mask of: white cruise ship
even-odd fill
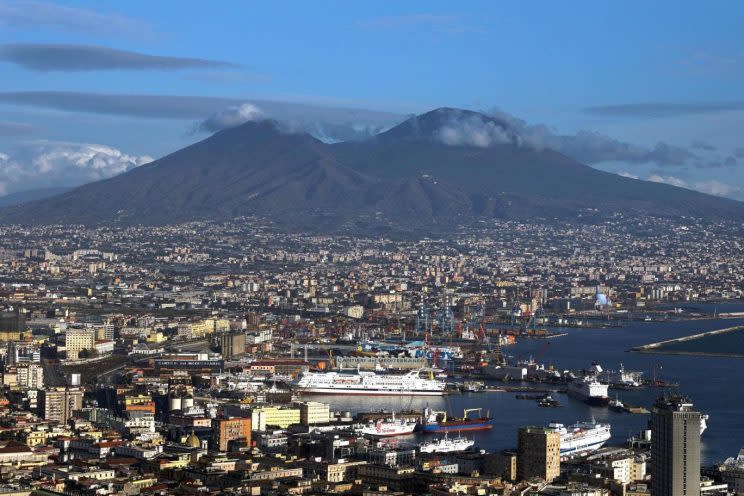
[[[565,457],[595,451],[604,445],[611,438],[611,426],[608,424],[598,424],[595,422],[578,422],[575,424],[567,427],[559,423],[551,423],[548,428],[560,434],[560,453],[561,457]]]
[[[599,406],[606,406],[609,404],[608,389],[608,385],[599,382],[595,376],[586,376],[574,380],[568,384],[568,394],[573,397],[585,402],[590,405]]]
[[[295,385],[300,392],[306,394],[341,394],[374,395],[427,396],[439,396],[445,393],[445,382],[431,377],[423,378],[419,369],[401,375],[391,374],[378,374],[374,372],[358,371],[354,373],[332,372],[306,372],[296,381]]]

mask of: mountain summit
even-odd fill
[[[491,218],[538,219],[542,221],[602,218],[617,212],[633,215],[681,216],[744,219],[744,203],[671,186],[627,178],[591,168],[550,149],[536,149],[525,145],[516,131],[504,120],[465,110],[442,108],[411,118],[389,130],[364,141],[327,144],[272,121],[251,122],[219,132],[206,139],[153,162],[107,180],[91,183],[56,196],[0,210],[0,221],[5,223],[164,224],[195,220],[223,220],[245,215],[262,215],[290,228],[330,230],[339,228],[440,227]]]

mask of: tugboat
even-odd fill
[[[422,417],[423,421],[418,427],[419,431],[425,433],[438,433],[456,431],[467,431],[488,430],[492,428],[492,419],[489,415],[481,416],[481,408],[465,409],[462,418],[448,418],[446,411],[434,411],[427,407],[424,409]],[[469,417],[470,412],[478,412],[478,417]]]

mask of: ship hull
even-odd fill
[[[440,433],[466,431],[475,431],[488,430],[493,427],[491,421],[477,421],[479,422],[457,423],[443,423],[423,424],[418,427],[418,430],[423,433]]]
[[[590,397],[581,399],[586,403],[591,406],[595,406],[604,407],[608,406],[610,399],[607,397]]]
[[[606,439],[601,441],[599,441],[578,446],[560,450],[560,457],[567,457],[579,455],[590,452],[595,451],[602,447],[606,443]]]
[[[409,429],[411,430],[406,429],[401,431],[383,433],[373,432],[361,432],[363,435],[375,438],[387,438],[401,436],[406,436],[414,433],[414,429]]]
[[[308,395],[312,394],[325,395],[349,395],[372,396],[440,396],[444,395],[444,391],[422,391],[400,390],[350,389],[327,388],[319,387],[312,387],[299,389],[299,393]]]

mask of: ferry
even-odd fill
[[[594,451],[602,447],[611,438],[611,426],[608,424],[599,424],[593,421],[591,422],[578,422],[568,427],[559,423],[550,423],[548,429],[552,430],[560,434],[560,453],[561,457],[566,457],[583,454]]]
[[[440,396],[445,394],[446,383],[433,377],[430,371],[428,378],[421,375],[422,370],[413,370],[405,374],[379,374],[375,372],[358,370],[353,373],[335,372],[304,372],[293,385],[303,394],[337,394],[360,395],[401,396]]]
[[[586,376],[572,380],[568,385],[568,394],[573,397],[593,406],[606,406],[609,404],[608,389],[608,385],[602,383],[594,376]]]

